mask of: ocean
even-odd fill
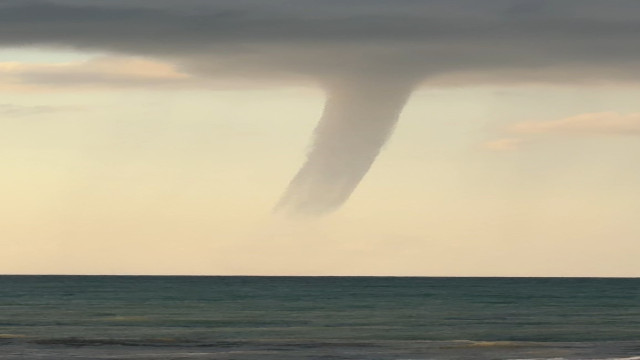
[[[249,359],[254,360],[323,359],[403,359],[640,359],[640,279],[586,278],[429,278],[385,277],[258,277],[140,276],[0,276],[0,360],[61,359]]]

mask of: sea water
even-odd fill
[[[570,278],[412,278],[390,277],[171,277],[149,276],[0,276],[0,359],[261,359],[636,359],[640,359],[640,279]]]

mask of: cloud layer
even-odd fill
[[[498,0],[477,1],[465,0],[335,1],[285,0],[257,1],[153,1],[56,0],[52,1],[8,0],[0,3],[0,46],[55,46],[161,57],[178,62],[192,71],[206,76],[311,76],[315,79],[355,74],[381,73],[419,77],[448,73],[498,73],[502,76],[519,77],[534,70],[539,76],[562,69],[581,69],[570,72],[575,80],[616,76],[637,78],[640,52],[640,3],[634,0],[568,0],[564,1]]]

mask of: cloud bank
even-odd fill
[[[25,46],[58,47],[147,57],[176,64],[178,72],[201,78],[313,82],[327,90],[327,104],[307,161],[291,184],[280,205],[297,212],[322,213],[340,207],[370,166],[391,132],[406,100],[415,86],[449,78],[456,83],[539,81],[589,82],[638,81],[640,72],[640,3],[636,0],[572,0],[558,1],[536,0],[329,0],[323,1],[301,0],[220,0],[216,1],[192,0],[177,1],[153,0],[6,0],[0,3],[0,46]]]

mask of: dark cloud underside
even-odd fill
[[[207,74],[224,75],[226,71],[233,74],[243,67],[268,72],[288,71],[315,75],[359,71],[410,72],[415,75],[466,70],[489,70],[497,68],[555,67],[583,64],[596,68],[614,66],[635,68],[640,52],[640,1],[495,1],[386,1],[185,1],[180,3],[160,1],[9,1],[0,2],[0,43],[6,46],[53,45],[164,57],[184,63]]]

